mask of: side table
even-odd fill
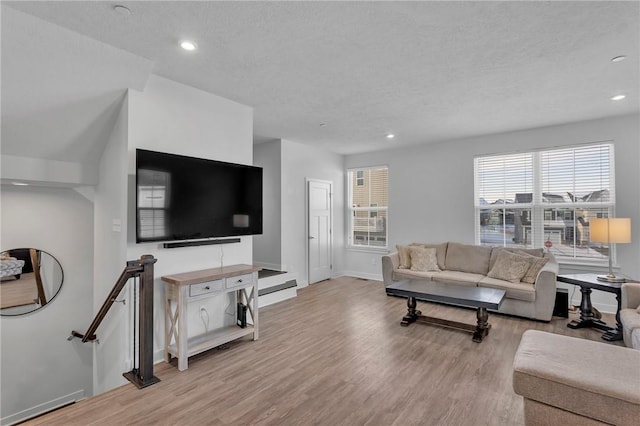
[[[622,283],[611,283],[598,280],[596,274],[583,273],[585,274],[565,274],[557,276],[557,281],[580,286],[581,295],[580,316],[580,320],[573,320],[566,326],[573,329],[592,327],[604,331],[602,339],[608,341],[617,341],[623,339],[622,329],[622,325],[620,321],[621,297],[621,287]],[[596,318],[593,310],[590,295],[593,289],[616,294],[617,305],[616,318],[616,327],[611,327],[602,321]]]

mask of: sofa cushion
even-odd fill
[[[445,268],[445,261],[448,244],[447,242],[435,244],[417,243],[413,243],[409,245],[414,246],[421,246],[427,248],[436,248],[436,255],[438,263],[438,267],[442,270],[446,269]]]
[[[491,247],[476,246],[450,242],[447,247],[445,265],[445,269],[451,271],[469,272],[472,273],[486,275],[489,270],[489,264],[490,256],[492,251]]]
[[[620,320],[624,328],[632,329],[639,328],[640,330],[640,315],[638,310],[630,309],[620,309]]]
[[[411,265],[410,250],[410,246],[396,245],[397,253],[398,251],[399,261],[399,269],[410,269]]]
[[[492,251],[490,257],[489,270],[493,267],[498,256],[501,251],[506,250],[511,252],[520,254],[525,253],[533,256],[540,257],[544,257],[544,249],[540,248],[534,249],[527,249],[507,247],[499,246],[501,247],[492,247]]]
[[[438,267],[435,248],[426,248],[422,246],[410,246],[411,270],[416,271],[440,271],[440,268]]]
[[[535,301],[536,290],[534,284],[522,283],[514,283],[489,277],[485,277],[478,282],[478,287],[492,288],[505,290],[505,297],[507,298],[531,302]]]
[[[499,254],[493,267],[487,274],[488,277],[508,281],[515,283],[520,282],[530,267],[531,263],[528,257],[527,257],[504,250]]]
[[[485,277],[481,274],[466,273],[468,272],[450,271],[446,270],[439,272],[434,272],[431,278],[433,281],[456,284],[470,286],[477,286],[477,283]]]
[[[640,328],[636,328],[631,331],[631,348],[632,348],[636,350],[640,350]]]
[[[409,269],[398,269],[393,272],[393,280],[406,279],[432,279],[433,275],[439,272],[427,271],[413,271]]]

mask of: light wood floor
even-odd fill
[[[38,300],[37,288],[35,278],[35,274],[33,272],[22,274],[20,279],[15,279],[12,277],[7,277],[0,282],[0,309],[33,304],[35,305],[34,300]]]
[[[523,400],[512,391],[512,361],[522,333],[529,328],[576,336],[599,341],[600,333],[593,330],[573,330],[566,328],[567,319],[554,319],[549,324],[490,313],[491,332],[480,345],[471,341],[471,335],[460,331],[420,324],[404,328],[398,324],[406,309],[406,299],[385,296],[382,282],[341,278],[315,284],[298,292],[298,297],[261,309],[260,341],[242,339],[221,350],[215,349],[190,358],[189,369],[181,373],[173,366],[165,363],[156,365],[155,374],[163,381],[140,391],[130,384],[29,421],[29,425],[376,425],[522,425]],[[418,303],[422,313],[475,324],[475,311],[441,305]],[[611,323],[614,316],[608,315],[604,319]]]

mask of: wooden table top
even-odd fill
[[[597,275],[607,275],[605,274],[581,273],[579,274],[561,274],[557,276],[557,281],[580,286],[586,288],[590,288],[615,293],[619,293],[623,283],[602,281],[597,279]],[[624,277],[623,275],[619,275],[620,277]]]
[[[195,271],[181,273],[160,277],[164,281],[176,285],[189,285],[231,277],[244,274],[256,272],[262,269],[261,267],[252,265],[240,264],[232,265]]]
[[[387,293],[405,297],[413,297],[418,300],[440,302],[454,304],[471,307],[495,309],[499,308],[505,296],[505,290],[481,287],[473,287],[459,284],[455,284],[436,282],[428,280],[401,280],[386,287]]]

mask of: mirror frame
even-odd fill
[[[55,291],[47,300],[45,304],[37,303],[4,308],[0,308],[0,317],[15,317],[33,313],[45,308],[47,306],[56,298],[61,291],[64,283],[64,270],[59,260],[49,252],[41,249],[30,247],[20,247],[0,251],[2,253],[18,250],[28,250],[32,257],[34,253],[31,251],[34,250],[37,252],[47,254],[57,264],[60,269],[60,282],[55,289]],[[15,309],[17,313],[2,313],[6,310],[12,310]],[[39,295],[38,300],[42,297],[45,298],[45,294]],[[19,308],[30,309],[28,310],[20,310]],[[39,272],[34,271],[38,276]],[[24,308],[25,306],[30,307],[34,308]]]

